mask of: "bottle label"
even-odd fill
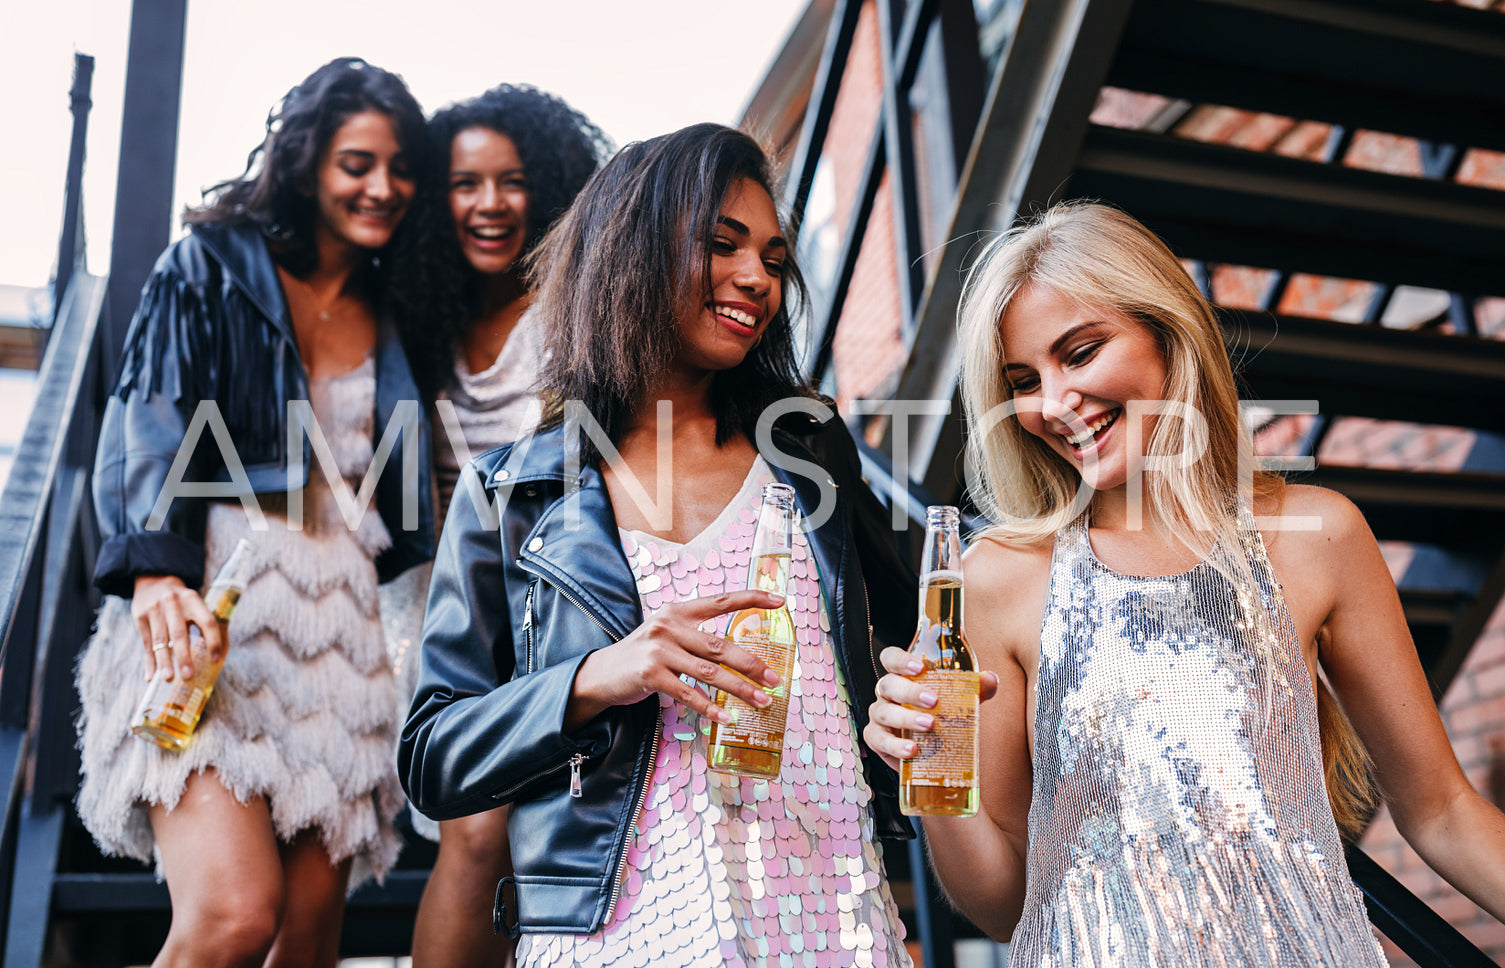
[[[936,693],[938,701],[932,712],[936,723],[930,731],[909,734],[917,745],[916,755],[908,760],[909,783],[913,786],[940,787],[969,787],[975,784],[977,765],[977,719],[981,676],[975,671],[932,669],[916,679]]]
[[[716,743],[777,752],[782,751],[787,720],[789,693],[787,681],[775,692],[769,693],[774,700],[770,705],[760,709],[728,693],[723,706],[735,717],[732,724],[720,724],[716,734]],[[761,660],[769,667],[777,671],[784,666],[792,646],[787,643],[771,640],[765,632],[742,632],[736,639],[736,644]]]

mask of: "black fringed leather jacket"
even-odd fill
[[[120,376],[105,410],[92,483],[95,507],[103,538],[93,580],[104,593],[129,596],[138,575],[176,575],[193,589],[203,584],[205,503],[200,497],[177,497],[154,529],[149,520],[191,427],[197,443],[178,480],[229,485],[220,496],[234,500],[235,493],[276,494],[304,486],[315,463],[307,435],[302,435],[302,465],[290,476],[287,449],[288,400],[308,400],[308,385],[281,286],[263,236],[252,226],[203,225],[166,249],[155,266],[127,335]],[[382,581],[432,556],[433,539],[428,424],[405,354],[390,325],[383,324],[376,351],[375,441],[379,444],[391,423],[395,446],[377,484],[374,504],[392,536],[392,545],[376,559]],[[237,485],[210,424],[194,427],[194,416],[203,400],[215,403],[245,473]],[[415,447],[405,448],[407,434],[415,434]]]
[[[644,620],[600,469],[586,466],[576,480],[565,475],[565,432],[559,426],[480,456],[464,470],[436,556],[422,644],[422,672],[399,749],[399,775],[415,806],[439,820],[477,812],[507,803],[515,876],[515,921],[507,931],[593,933],[611,917],[630,829],[645,793],[656,749],[660,704],[656,694],[633,706],[613,707],[573,734],[562,731],[567,702],[578,667],[587,655],[626,636]],[[884,643],[906,643],[914,628],[918,598],[913,573],[901,560],[885,511],[862,481],[854,442],[839,419],[818,423],[800,413],[782,419],[772,430],[775,452],[764,452],[777,477],[796,488],[797,500],[807,518],[817,512],[822,488],[834,490],[835,510],[808,538],[831,615],[835,660],[841,664],[860,733],[874,697],[878,664],[873,633]],[[913,837],[913,830],[897,808],[897,776],[875,755],[863,753],[864,773],[875,794],[874,818],[880,836]],[[499,530],[488,530],[467,503],[464,475],[475,475],[490,499],[504,501]],[[514,922],[502,907],[505,892],[498,890],[499,917]],[[572,780],[579,780],[579,797],[571,797]]]

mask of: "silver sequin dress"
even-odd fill
[[[770,966],[910,966],[903,929],[884,871],[882,847],[874,838],[870,790],[865,781],[843,676],[834,660],[827,609],[807,541],[795,532],[788,600],[796,628],[797,651],[781,774],[771,783],[707,772],[707,727],[693,711],[661,696],[660,745],[645,800],[628,845],[622,890],[612,917],[596,935],[523,934],[518,946],[520,968],[551,966],[702,968]],[[763,484],[775,479],[759,457],[737,497],[703,533],[682,546],[641,532],[621,532],[646,616],[675,601],[744,588]],[[723,633],[725,617],[702,625],[707,632]]]
[[[1062,530],[1056,539],[1041,633],[1026,900],[1010,953],[1010,966],[1092,968],[1152,966],[1314,966],[1383,968],[1386,963],[1348,871],[1325,791],[1314,693],[1295,630],[1252,518],[1244,511],[1240,537],[1257,589],[1243,599],[1264,616],[1251,621],[1233,585],[1207,561],[1174,576],[1144,578],[1119,575],[1094,557],[1084,520]]]
[[[78,800],[79,815],[104,851],[152,863],[155,847],[148,811],[150,804],[175,806],[191,773],[211,768],[236,798],[265,797],[277,836],[286,842],[303,829],[314,828],[333,862],[353,859],[349,888],[388,871],[402,844],[391,822],[404,801],[392,757],[398,724],[396,688],[378,616],[375,556],[391,539],[373,506],[350,528],[317,460],[304,490],[303,530],[290,529],[280,494],[260,497],[268,530],[254,531],[240,502],[209,504],[206,528],[206,574],[213,574],[242,535],[256,546],[255,571],[231,620],[227,659],[191,745],[182,753],[166,752],[131,735],[128,724],[145,686],[142,646],[126,599],[106,598],[96,631],[79,662],[78,687],[82,703],[79,731],[83,778]],[[361,367],[340,376],[310,381],[311,408],[352,496],[373,457],[375,366],[370,357]]]

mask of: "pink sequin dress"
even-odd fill
[[[884,871],[882,846],[874,840],[870,790],[863,776],[845,682],[835,662],[825,602],[805,536],[796,530],[788,598],[798,645],[781,775],[774,781],[760,781],[707,772],[707,725],[692,711],[661,695],[661,741],[641,813],[636,819],[616,908],[603,929],[594,935],[523,934],[518,947],[519,966],[762,966],[910,966],[903,929]],[[646,616],[672,602],[744,588],[763,484],[775,479],[759,457],[738,494],[706,531],[682,545],[640,532],[620,532]],[[725,617],[701,626],[709,632],[724,632]]]

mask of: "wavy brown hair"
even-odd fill
[[[356,57],[339,57],[323,65],[290,90],[269,113],[264,139],[249,153],[244,173],[206,189],[202,206],[185,211],[184,224],[254,224],[267,240],[275,260],[293,274],[301,277],[316,269],[318,259],[313,230],[318,207],[314,195],[320,157],[337,131],[352,115],[373,110],[390,118],[414,175],[421,181],[423,173],[424,119],[422,109],[399,76]]]
[[[725,194],[735,182],[746,177],[778,198],[768,156],[752,137],[732,128],[706,123],[625,147],[591,178],[571,208],[531,256],[536,282],[535,308],[548,329],[548,358],[542,374],[546,426],[561,421],[566,403],[578,400],[617,444],[633,412],[649,398],[680,344],[680,320],[687,306],[700,303],[710,276],[711,242]],[[717,374],[711,389],[718,446],[739,432],[752,439],[758,417],[770,403],[789,397],[812,395],[798,371],[790,321],[804,308],[805,291],[790,241],[782,276],[783,303],[760,340],[737,367]],[[583,433],[580,444],[584,461],[598,461],[600,453]]]

